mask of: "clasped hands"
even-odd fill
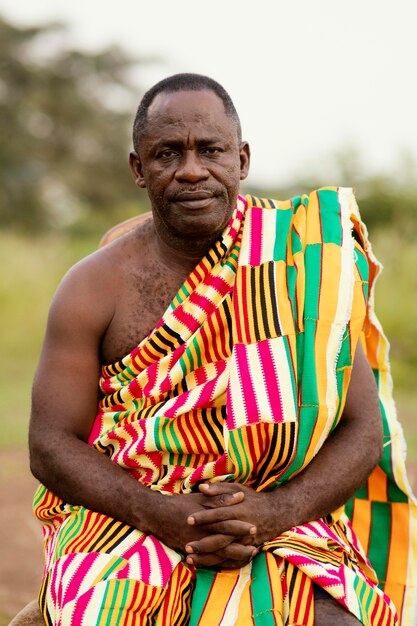
[[[170,523],[178,521],[178,526],[172,530],[176,532],[176,541],[168,541],[168,545],[175,543],[174,547],[185,553],[187,563],[196,567],[240,568],[247,564],[258,552],[259,546],[278,535],[277,525],[272,493],[259,493],[241,484],[217,482],[199,485],[200,494],[188,494],[170,499],[178,515],[178,504],[181,508],[181,513],[177,519],[174,510]],[[186,525],[180,523],[179,519],[185,515]]]

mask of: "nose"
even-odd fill
[[[184,151],[182,158],[176,170],[175,177],[177,181],[197,182],[208,178],[209,173],[199,154],[195,150],[189,149]]]

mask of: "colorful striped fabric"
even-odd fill
[[[120,362],[103,368],[101,382],[102,398],[89,443],[146,485],[169,496],[193,491],[201,480],[241,482],[257,490],[272,489],[302,470],[312,459],[341,417],[357,340],[362,341],[378,381],[383,411],[386,442],[384,460],[349,508],[355,530],[343,511],[293,529],[267,544],[253,562],[240,570],[196,569],[185,564],[181,555],[154,538],[111,518],[65,503],[41,485],[35,497],[35,514],[43,522],[46,556],[44,581],[39,601],[47,624],[88,624],[211,625],[218,624],[313,625],[314,613],[313,580],[368,626],[397,624],[396,610],[382,586],[395,601],[403,626],[415,623],[416,507],[411,495],[398,445],[401,435],[391,399],[386,343],[373,312],[373,283],[377,270],[351,189],[327,188],[283,202],[240,196],[230,223],[220,239],[190,275],[151,334]],[[371,555],[382,583],[381,588],[357,536]],[[352,236],[352,226],[358,234],[361,245]]]

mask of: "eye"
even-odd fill
[[[159,159],[168,160],[174,158],[178,154],[175,150],[171,149],[163,149],[165,150],[161,150],[157,155],[158,160]]]
[[[201,153],[204,155],[214,156],[219,154],[224,151],[223,150],[223,149],[217,146],[205,146],[205,147],[201,149]]]

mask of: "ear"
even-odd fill
[[[129,155],[129,163],[132,174],[136,185],[141,188],[146,188],[145,180],[143,175],[142,164],[140,158],[136,151],[131,151]]]
[[[250,161],[250,148],[248,142],[241,142],[239,151],[240,157],[240,180],[244,180],[247,176],[249,171]]]

